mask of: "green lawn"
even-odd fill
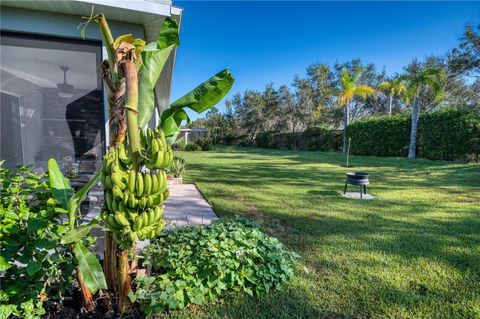
[[[242,295],[231,295],[216,304],[180,312],[170,313],[170,317],[239,318],[335,318],[342,317],[383,318],[480,318],[480,165],[429,161],[423,160],[409,161],[397,158],[351,157],[351,165],[355,166],[354,170],[371,172],[371,184],[368,190],[376,197],[371,201],[361,201],[340,197],[344,181],[344,172],[352,170],[342,167],[344,156],[340,154],[315,152],[297,152],[244,148],[222,148],[213,152],[177,152],[190,163],[186,178],[187,182],[195,182],[219,215],[223,217],[242,215],[259,221],[266,231],[277,237],[290,248],[303,256],[296,278],[286,290],[261,298],[253,298]]]

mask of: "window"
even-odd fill
[[[64,173],[71,177],[92,174],[100,165],[105,146],[105,116],[101,76],[99,72],[99,65],[101,61],[101,43],[82,41],[75,41],[56,38],[34,37],[10,33],[1,33],[1,65],[0,159],[5,161],[4,166],[10,168],[20,164],[29,165],[46,170],[48,158],[56,158]]]

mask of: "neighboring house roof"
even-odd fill
[[[104,0],[24,0],[20,1],[14,0],[2,0],[0,3],[2,7],[1,14],[1,26],[2,30],[62,36],[73,38],[80,38],[80,33],[77,29],[81,16],[89,16],[93,5],[95,13],[102,12],[107,17],[114,36],[126,33],[132,33],[136,36],[140,36],[148,42],[154,41],[166,16],[174,17],[181,25],[182,9],[173,6],[171,1],[163,0],[118,0],[114,1]],[[175,60],[176,49],[167,62],[155,89],[157,104],[163,108],[168,107],[171,86],[171,82]],[[99,32],[89,25],[85,38],[97,40],[101,39]],[[143,26],[143,30],[137,28],[133,25]],[[49,14],[49,19],[45,20],[45,13]],[[25,15],[24,21],[18,18]],[[44,19],[39,19],[43,15]]]

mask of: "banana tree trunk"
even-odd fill
[[[125,85],[124,81],[119,79],[114,67],[115,63],[115,57],[114,40],[106,20],[103,14],[99,14],[96,21],[98,24],[107,53],[107,59],[101,65],[102,76],[107,90],[107,102],[109,114],[109,145],[115,147],[122,143],[125,138],[127,128],[123,105],[124,105]],[[105,235],[105,242],[103,267],[105,276],[110,292],[115,296],[118,290],[117,271],[117,246],[113,238],[112,232],[106,230]]]
[[[347,128],[349,124],[349,103],[348,101],[344,107],[344,120],[343,141],[343,145],[342,149],[343,153],[346,153],[347,151]]]
[[[83,275],[79,268],[77,266],[76,271],[76,276],[79,284],[82,297],[83,306],[86,311],[91,313],[94,309],[94,305],[93,296],[92,294],[86,286],[83,276]]]
[[[412,114],[410,142],[409,148],[408,159],[414,159],[416,156],[416,147],[417,137],[418,123],[419,113],[418,96],[415,96],[412,107]]]
[[[127,114],[128,132],[129,144],[131,151],[133,167],[137,167],[136,166],[140,149],[140,145],[138,123],[138,76],[136,66],[132,60],[125,60],[121,64],[125,78],[126,87],[125,98],[125,105],[124,107]],[[123,250],[118,252],[117,267],[117,275],[119,291],[118,300],[118,310],[122,313],[127,313],[132,304],[128,296],[131,290],[131,283],[129,273],[129,255],[128,250]]]
[[[393,97],[391,93],[389,96],[388,108],[387,112],[388,116],[391,116],[392,114],[392,107]]]

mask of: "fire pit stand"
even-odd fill
[[[369,175],[368,173],[360,172],[348,172],[347,174],[346,172],[346,177],[344,190],[344,194],[346,193],[347,187],[348,184],[360,186],[360,199],[363,199],[363,194],[367,195],[366,186],[367,185],[369,185]]]

